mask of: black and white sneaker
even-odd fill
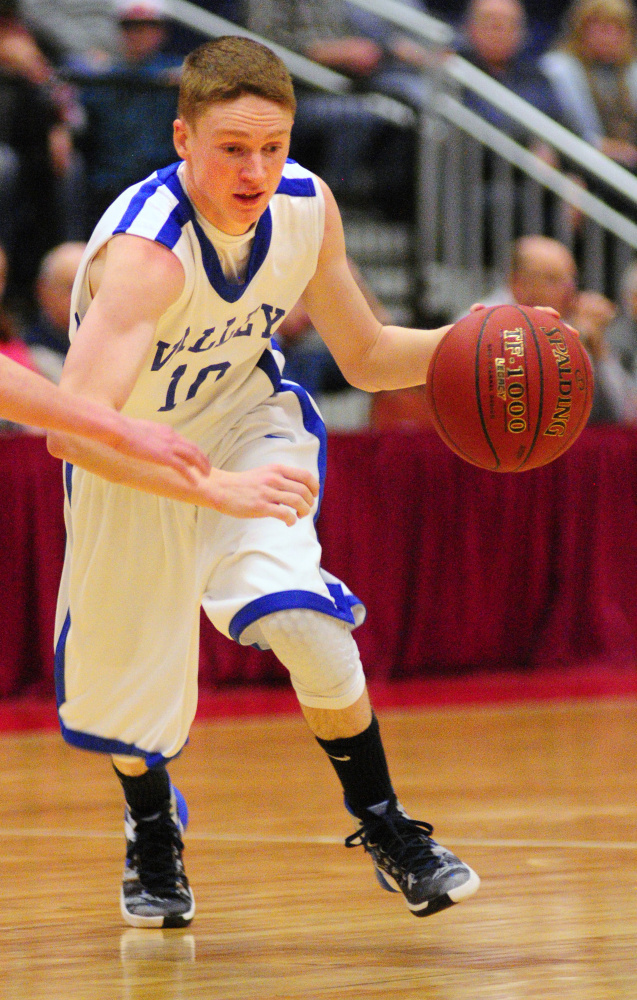
[[[187,926],[195,914],[195,901],[184,870],[182,855],[184,847],[182,836],[187,824],[188,813],[185,800],[175,787],[171,787],[171,799],[160,812],[150,817],[136,817],[127,806],[125,814],[125,828],[127,849],[120,901],[122,916],[127,923],[135,927],[175,928]]]
[[[371,855],[379,884],[388,891],[403,893],[409,908],[415,916],[423,917],[445,909],[473,895],[479,887],[480,880],[477,874],[452,853],[431,838],[433,827],[427,823],[411,819],[394,799],[368,810],[368,817],[361,821],[361,828],[345,840],[346,847],[362,846]]]

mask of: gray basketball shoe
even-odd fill
[[[452,853],[431,838],[433,827],[427,823],[411,819],[394,799],[373,808],[361,823],[359,830],[345,839],[346,847],[362,846],[371,856],[379,883],[385,890],[403,893],[408,907],[418,917],[430,915],[445,909],[473,895],[479,887],[480,880],[477,874]]]
[[[187,926],[194,916],[195,904],[182,861],[183,844],[182,836],[187,824],[188,813],[185,800],[178,790],[171,786],[171,799],[160,812],[150,817],[136,817],[127,806],[125,813],[125,828],[127,849],[120,901],[122,916],[127,923],[135,927],[175,928]]]

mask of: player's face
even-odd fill
[[[192,125],[179,119],[175,122],[174,135],[176,151],[185,162],[185,182],[188,193],[196,208],[217,228],[231,236],[247,232],[264,212],[279,183],[288,153],[293,117],[287,108],[259,96],[247,94],[233,100],[211,104]]]

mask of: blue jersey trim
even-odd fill
[[[64,480],[69,504],[71,503],[72,495],[72,484],[73,464],[64,461]]]
[[[345,614],[349,614],[353,616],[351,609],[357,605],[363,605],[358,597],[352,593],[346,593],[340,583],[327,583],[327,588],[331,596],[335,603]]]
[[[161,175],[165,185],[177,199],[177,204],[155,238],[157,242],[162,243],[172,250],[181,237],[183,228],[189,220],[194,217],[192,206],[186,195],[177,175],[178,163],[158,171],[158,176]]]
[[[229,303],[234,303],[243,295],[247,287],[264,262],[270,247],[272,232],[272,218],[270,209],[268,206],[259,219],[256,227],[246,274],[245,281],[239,285],[227,281],[223,273],[217,252],[193,214],[191,220],[200,245],[203,265],[209,281],[219,296]]]
[[[113,230],[113,234],[126,233],[143,209],[146,203],[157,191],[162,185],[166,186],[177,199],[177,204],[153,240],[172,250],[181,237],[183,227],[192,215],[192,208],[177,176],[179,162],[159,170],[154,176],[144,183],[132,198],[127,209],[118,224]]]
[[[310,396],[306,389],[294,382],[281,379],[279,392],[288,391],[294,392],[298,399],[301,408],[303,421],[305,429],[316,436],[319,441],[318,467],[320,488],[317,508],[314,517],[315,523],[319,515],[324,491],[327,465],[327,431],[323,420],[313,404]]]
[[[165,757],[159,753],[150,753],[134,745],[125,743],[118,740],[101,737],[91,734],[69,729],[60,718],[61,733],[66,743],[82,749],[101,753],[140,757],[144,758],[148,768],[166,763],[175,758],[178,754],[171,757]]]
[[[258,598],[246,605],[235,614],[230,623],[229,633],[234,640],[239,642],[241,635],[245,629],[259,619],[276,611],[303,608],[318,611],[343,621],[351,625],[355,625],[355,620],[343,593],[338,602],[332,603],[329,598],[311,591],[297,590],[289,590],[266,595]],[[329,585],[330,594],[335,589],[342,589],[336,585]],[[356,598],[352,603],[360,603]]]
[[[194,208],[186,194],[177,175],[179,162],[158,170],[155,176],[143,184],[133,197],[119,224],[113,229],[113,234],[126,233],[146,203],[162,185],[166,186],[178,201],[176,206],[153,239],[172,250],[181,237],[183,228],[189,221],[192,225],[200,246],[202,261],[208,280],[219,296],[229,303],[238,301],[263,263],[269,250],[272,236],[272,216],[268,206],[262,215],[256,227],[245,279],[242,284],[234,284],[227,281],[223,273],[217,252],[197,220]]]
[[[144,757],[148,768],[175,759],[155,752],[150,753],[134,745],[70,729],[64,723],[59,713],[60,708],[66,702],[65,679],[65,658],[66,644],[71,624],[70,609],[67,613],[55,650],[54,669],[55,690],[59,721],[62,735],[66,742],[80,748],[105,753]]]
[[[121,220],[113,230],[113,234],[126,233],[146,204],[162,185],[166,185],[177,200],[177,204],[153,240],[172,250],[181,237],[183,228],[188,222],[192,224],[200,246],[204,269],[211,285],[223,300],[232,304],[239,300],[267,257],[272,237],[272,216],[268,206],[258,221],[251,250],[245,281],[239,284],[228,282],[223,273],[217,252],[196,218],[194,209],[182,186],[177,174],[180,161],[161,169],[141,186],[132,198]],[[316,188],[312,177],[290,178],[282,177],[275,193],[297,197],[316,197]]]
[[[116,228],[113,230],[113,234],[125,233],[130,226],[141,212],[146,202],[157,190],[161,186],[162,182],[158,174],[145,182],[132,198],[125,212]]]
[[[54,663],[54,681],[55,685],[56,701],[58,708],[63,704],[66,699],[65,686],[65,651],[66,643],[71,622],[69,609],[67,614],[55,648]]]
[[[300,197],[316,197],[316,192],[315,185],[313,179],[309,177],[301,178],[290,178],[282,177],[278,187],[275,193]]]
[[[261,369],[268,377],[272,384],[274,392],[278,392],[282,382],[280,370],[270,349],[266,347],[256,364],[256,367]]]

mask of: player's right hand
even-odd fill
[[[199,474],[208,475],[211,469],[209,461],[196,445],[182,437],[171,427],[150,421],[129,418],[120,414],[122,423],[118,429],[116,440],[112,442],[113,446],[123,453],[135,458],[171,467],[187,477],[192,483],[199,484],[201,478]]]
[[[298,518],[307,516],[313,508],[319,492],[319,482],[308,470],[275,464],[236,473],[213,469],[207,481],[212,507],[222,513],[241,518],[262,517],[272,516],[285,522],[288,526],[292,526]]]

